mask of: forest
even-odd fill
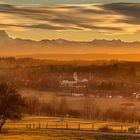
[[[62,88],[60,84],[62,80],[73,80],[73,74],[77,72],[78,79],[87,79],[86,88],[80,90],[84,92],[89,95],[90,94],[104,96],[109,94],[114,96],[119,95],[128,97],[132,97],[132,93],[140,93],[140,62],[133,62],[113,60],[109,61],[101,60],[103,61],[61,61],[47,60],[43,60],[28,58],[18,58],[10,57],[8,58],[0,58],[0,80],[9,80],[12,82],[16,83],[19,87],[24,88],[41,90],[48,91],[58,91],[62,92],[66,90],[66,88],[68,92],[75,92],[76,84],[70,87]]]

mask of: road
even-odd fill
[[[136,137],[140,137],[140,133],[132,133],[124,132],[120,133],[114,132],[103,132],[88,130],[78,130],[74,129],[76,130],[66,129],[46,129],[49,130],[55,131],[68,132],[81,133],[85,133],[98,135],[102,135],[115,136],[125,136]]]

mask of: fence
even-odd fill
[[[92,123],[55,123],[51,124],[53,123],[48,123],[44,124],[38,123],[39,124],[35,123],[37,124],[26,124],[26,129],[52,129],[73,130],[77,130],[92,131],[108,132],[122,132],[120,133],[127,132],[131,132],[136,133],[140,132],[139,130],[139,126],[135,125],[136,126],[119,125],[99,125]]]

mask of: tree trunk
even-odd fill
[[[0,134],[2,132],[2,128],[6,120],[5,118],[3,119],[2,120],[0,124]]]

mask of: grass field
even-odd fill
[[[45,102],[50,103],[55,97],[55,101],[60,101],[60,99],[65,97],[65,98],[67,102],[68,107],[74,109],[78,110],[84,108],[85,102],[85,97],[80,97],[64,96],[59,96],[53,95],[56,93],[44,91],[31,90],[25,89],[23,90],[22,90],[21,94],[26,97],[30,96],[32,97],[36,97],[42,101]],[[90,97],[90,99],[92,99],[94,103],[99,109],[103,110],[107,110],[108,108],[117,109],[121,108],[121,104],[124,103],[133,103],[138,111],[140,112],[140,100],[131,99],[123,98],[116,98],[118,97],[110,98],[98,98]]]
[[[45,117],[37,116],[34,116],[30,117],[24,117],[22,120],[18,121],[8,121],[4,127],[4,131],[1,135],[0,133],[0,140],[140,140],[140,138],[136,137],[132,137],[124,136],[126,137],[114,136],[105,136],[97,135],[90,133],[79,132],[79,131],[74,132],[70,130],[71,131],[56,131],[52,129],[51,130],[45,129],[47,123],[48,125],[49,123],[49,128],[55,128],[57,122],[57,127],[63,128],[64,127],[65,129],[65,124],[68,123],[71,127],[71,129],[75,129],[79,128],[77,127],[79,123],[81,124],[80,129],[83,130],[87,129],[91,130],[91,124],[94,123],[96,129],[107,125],[114,128],[114,130],[120,129],[120,127],[121,123],[111,122],[91,121],[80,119],[67,118],[65,119],[63,124],[62,125],[59,121],[60,118],[54,117]],[[134,124],[124,123],[126,124],[121,124],[123,125],[123,129],[124,131],[127,130],[128,127],[130,127],[134,126]],[[31,128],[33,129],[26,128],[26,124],[35,124],[36,128]],[[38,124],[41,124],[41,128],[39,130],[38,128]]]
[[[9,131],[2,134],[0,134],[0,140],[140,140],[140,138],[136,137],[120,136],[108,136],[98,135],[87,133],[66,132],[60,131],[41,130],[31,130],[21,129],[23,130],[16,129],[12,129],[14,130],[9,130]]]
[[[137,127],[138,125],[140,129],[140,125],[136,124],[124,123],[113,122],[93,121],[86,120],[80,119],[69,118],[65,118],[63,124],[61,121],[60,123],[60,118],[55,117],[35,116],[29,117],[24,117],[22,120],[18,121],[8,121],[4,127],[4,133],[0,134],[0,140],[140,140],[140,138],[136,137],[132,137],[124,136],[123,137],[117,136],[109,136],[97,135],[90,133],[85,133],[69,131],[65,132],[61,131],[56,131],[45,129],[48,128],[66,128],[67,123],[69,125],[69,129],[78,129],[80,123],[80,130],[92,130],[94,124],[94,130],[100,130],[98,129],[104,127],[108,126],[108,127],[113,129],[113,131],[120,132],[122,128],[123,132],[127,132],[128,128]],[[93,98],[94,101],[97,106],[103,110],[105,110],[108,108],[119,108],[123,102],[132,102],[136,105],[137,109],[140,109],[140,102],[135,100],[131,101],[127,99],[111,98],[113,99],[99,98]],[[25,90],[22,94],[25,96],[31,95],[32,96],[36,96],[41,100],[48,102],[51,102],[54,96],[52,93],[36,91],[32,90]],[[66,97],[68,104],[70,104],[72,108],[79,109],[83,108],[84,102],[85,97],[68,97],[70,96]],[[27,124],[28,125],[31,124],[31,129],[27,128]],[[63,97],[57,96],[58,100]],[[121,125],[123,126],[121,129]]]
[[[38,127],[45,129],[46,127],[49,128],[66,128],[67,123],[68,124],[68,128],[71,129],[78,129],[80,123],[80,129],[83,130],[92,130],[94,124],[94,130],[98,130],[100,128],[108,126],[108,127],[113,129],[114,131],[118,131],[118,133],[121,129],[121,125],[124,127],[122,128],[124,132],[128,130],[128,128],[133,127],[140,126],[136,123],[137,124],[125,123],[113,122],[95,121],[90,121],[82,119],[66,118],[64,118],[64,122],[61,122],[59,117],[53,117],[37,116],[33,116],[31,117],[24,117],[22,120],[18,121],[9,121],[6,123],[5,128],[12,129],[24,129],[28,126],[27,125],[31,124],[31,128],[40,128]]]

